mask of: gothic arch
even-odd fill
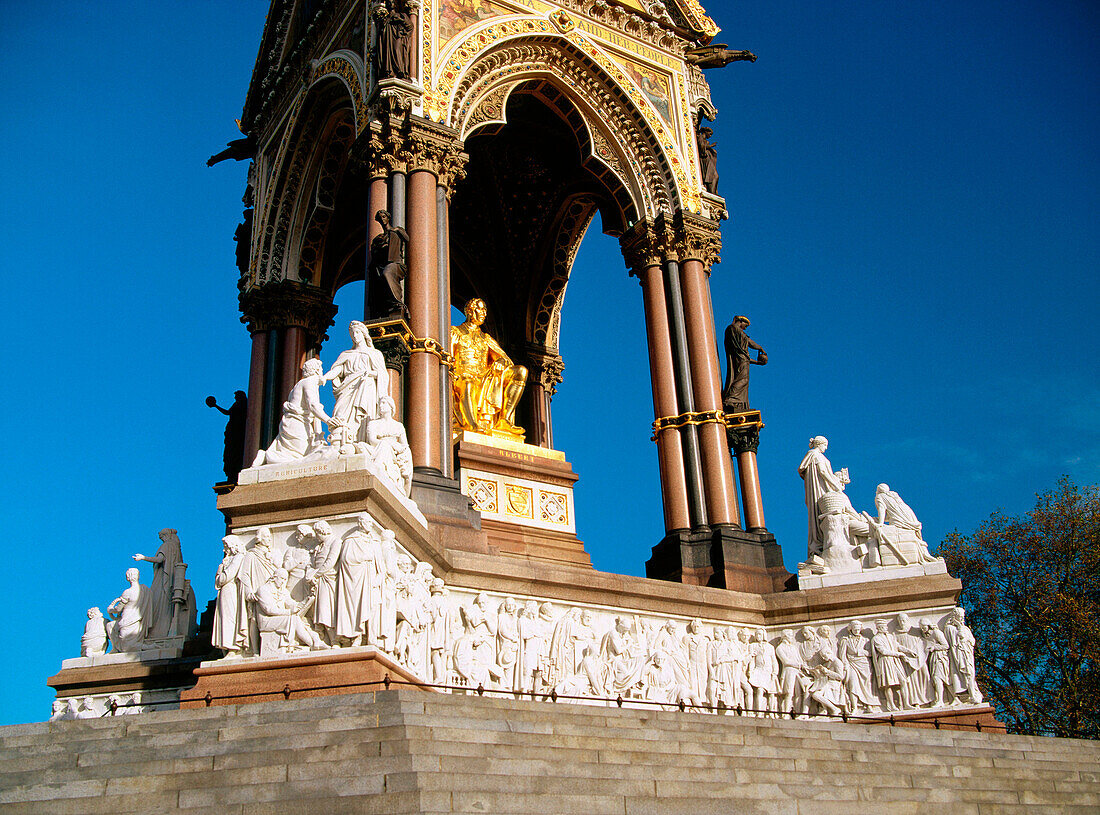
[[[320,280],[319,267],[328,219],[332,213],[333,193],[345,168],[351,143],[366,124],[367,113],[363,98],[362,65],[354,55],[339,51],[314,65],[309,85],[300,92],[288,110],[279,141],[260,164],[266,178],[261,180],[257,204],[262,221],[257,224],[253,243],[252,278],[256,285],[291,278],[316,283]]]
[[[632,193],[632,203],[641,217],[654,217],[661,212],[671,214],[682,208],[680,191],[686,184],[678,157],[669,155],[662,145],[672,143],[667,131],[661,139],[624,84],[615,80],[601,62],[612,63],[604,57],[598,61],[595,50],[580,39],[566,38],[553,34],[535,34],[507,41],[478,54],[455,80],[447,105],[445,121],[464,138],[478,128],[501,121],[507,98],[515,88],[535,78],[554,85],[581,114],[589,131],[593,155],[617,175]]]

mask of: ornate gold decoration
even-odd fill
[[[339,77],[348,90],[352,100],[358,132],[362,132],[367,126],[369,111],[364,99],[364,89],[366,84],[363,79],[366,70],[358,56],[350,52],[337,52],[315,64],[311,75],[310,86],[328,76]]]
[[[530,488],[512,484],[505,484],[506,495],[505,514],[528,519],[533,518],[533,496]]]
[[[497,513],[497,485],[495,481],[471,477],[467,477],[467,495],[473,500],[474,509],[480,512]]]
[[[565,11],[560,9],[550,14],[550,19],[559,30],[563,33],[568,33],[572,31],[576,28],[576,23],[572,17]]]
[[[655,420],[652,425],[653,434],[650,439],[655,441],[661,432],[671,429],[678,429],[682,427],[712,423],[723,424],[728,430],[739,431],[758,430],[764,427],[761,417],[760,411],[755,410],[733,413],[726,413],[721,410],[688,412],[673,416],[661,417]]]
[[[562,87],[596,115],[585,117],[591,131],[602,127],[605,136],[614,133],[619,135],[626,150],[632,181],[629,187],[645,199],[636,203],[637,207],[651,216],[660,211],[673,212],[672,199],[675,190],[690,190],[689,180],[668,128],[618,66],[577,30],[558,42],[542,36],[508,43],[481,56],[465,70],[465,62],[448,70],[455,78],[445,80],[439,87],[452,99],[447,120],[462,133],[467,131],[469,118],[474,106],[489,90],[505,81],[514,84],[534,73],[553,72]],[[623,92],[632,99],[632,106],[623,105],[620,100]],[[504,26],[524,21],[509,21],[497,25]],[[448,64],[457,63],[457,51]],[[492,26],[479,33],[493,33]]]
[[[451,328],[451,345],[453,357],[453,424],[456,431],[471,430],[491,435],[522,440],[525,431],[514,424],[515,409],[526,383],[527,368],[513,363],[497,342],[480,328],[487,315],[485,302],[476,298],[467,303],[464,310],[466,322]]]
[[[539,521],[567,526],[569,524],[568,499],[565,494],[541,490],[539,494]]]
[[[704,34],[709,38],[715,36],[721,30],[713,20],[708,16],[700,3],[696,0],[675,0],[696,29]]]

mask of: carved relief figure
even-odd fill
[[[966,693],[971,704],[978,704],[983,701],[983,697],[977,685],[974,659],[975,637],[965,622],[965,614],[962,608],[956,607],[949,616],[945,624],[945,633],[949,646],[952,674],[952,688],[957,698]]]
[[[723,407],[728,412],[741,412],[749,409],[748,389],[750,376],[750,365],[767,365],[768,358],[764,349],[751,339],[744,331],[751,324],[747,317],[738,314],[725,330],[724,343],[727,364],[725,382],[723,392]],[[757,351],[757,359],[751,359],[750,349]]]
[[[284,651],[292,651],[298,646],[304,646],[312,650],[322,650],[329,647],[309,626],[303,616],[308,609],[304,603],[295,603],[287,588],[287,572],[278,568],[258,590],[256,604],[258,629],[261,635],[274,633],[279,635],[277,647]]]
[[[361,644],[366,635],[372,644],[380,644],[380,630],[381,621],[383,556],[375,522],[364,512],[358,516],[358,527],[344,538],[337,561],[336,590],[337,601],[335,634],[355,646]]]
[[[293,387],[282,409],[282,416],[277,436],[268,449],[259,451],[251,466],[256,468],[265,464],[282,463],[302,459],[320,450],[324,443],[322,422],[338,425],[324,410],[320,400],[319,387],[324,382],[321,362],[317,359],[309,359],[301,366],[302,377]]]
[[[932,695],[932,704],[935,708],[945,705],[945,690],[950,689],[951,668],[948,642],[946,636],[927,619],[923,619],[920,623],[921,634],[927,655],[927,667]]]
[[[875,621],[876,632],[871,639],[871,644],[876,685],[882,692],[888,710],[894,711],[911,706],[908,696],[908,688],[904,681],[905,673],[903,663],[904,658],[911,655],[901,647],[894,636],[889,632],[887,620],[879,619]]]
[[[779,677],[777,710],[784,712],[805,708],[805,702],[802,691],[802,680],[804,667],[799,646],[795,641],[795,633],[793,629],[786,629],[781,632],[781,641],[776,647],[776,656],[780,666]]]
[[[858,620],[853,620],[849,624],[844,634],[838,638],[837,656],[845,664],[845,688],[847,696],[847,709],[853,713],[858,712],[860,707],[869,712],[879,707],[871,686],[871,666],[870,643],[863,635],[863,624]]]
[[[433,684],[449,684],[447,647],[455,634],[450,606],[443,579],[436,578],[431,581],[430,590],[431,598],[429,613],[428,645],[431,671],[430,678]]]
[[[248,648],[248,621],[246,600],[241,582],[241,572],[245,559],[245,542],[237,535],[228,535],[223,538],[224,557],[215,575],[215,586],[217,593],[211,642],[214,646],[223,650],[227,656],[235,656]]]
[[[758,629],[751,644],[748,682],[753,687],[753,707],[760,716],[763,711],[776,711],[777,678],[779,667],[775,648],[767,641],[764,629]]]
[[[490,434],[497,433],[522,439],[524,430],[514,424],[515,410],[525,386],[528,372],[524,366],[514,364],[496,341],[480,329],[488,314],[484,301],[476,298],[467,303],[464,310],[466,321],[451,329],[451,341],[454,364],[453,388],[454,396],[454,423],[456,430],[470,430]]]
[[[903,658],[904,684],[908,699],[908,707],[921,707],[928,701],[929,677],[925,645],[921,636],[913,633],[912,623],[908,615],[903,612],[896,615],[895,622],[897,629],[896,638],[900,647],[907,655]]]
[[[501,683],[504,688],[511,689],[517,689],[517,666],[519,655],[520,642],[518,606],[514,598],[507,596],[498,609],[496,643],[497,663],[502,673]]]
[[[152,603],[148,587],[139,583],[140,574],[137,568],[129,568],[126,573],[126,579],[129,583],[128,588],[108,606],[107,612],[111,621],[107,625],[107,631],[114,653],[136,652],[140,650],[144,640]]]
[[[364,440],[361,426],[364,421],[379,417],[379,398],[388,394],[388,375],[383,354],[374,347],[365,323],[353,320],[349,325],[349,334],[354,345],[351,349],[341,352],[330,369],[321,379],[321,383],[332,382],[335,404],[331,423],[334,428],[332,435],[334,444],[342,454],[353,452],[355,442]]]
[[[314,624],[329,645],[337,644],[337,582],[338,568],[343,542],[326,521],[318,521],[313,526],[313,533],[320,542],[313,552],[313,576],[315,600],[313,611]]]
[[[405,253],[409,238],[406,230],[392,225],[392,216],[387,210],[379,210],[374,217],[383,230],[371,242],[368,275],[368,290],[369,319],[378,319],[402,315],[405,310],[403,292],[403,281],[406,275]]]

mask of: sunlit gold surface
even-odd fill
[[[480,328],[487,315],[485,302],[479,299],[473,299],[467,303],[464,310],[466,322],[451,328],[451,343],[453,359],[453,423],[456,430],[470,430],[498,437],[510,437],[522,442],[525,431],[514,424],[515,409],[524,390],[528,372],[524,366],[514,364],[497,342]]]
[[[492,436],[469,430],[460,432],[459,437],[462,441],[496,448],[557,461],[565,461],[565,454],[560,451],[528,444],[510,437]]]

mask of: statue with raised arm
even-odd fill
[[[206,404],[228,417],[224,432],[223,467],[227,482],[235,482],[240,471],[243,467],[245,425],[247,417],[247,396],[244,391],[237,390],[234,395],[234,402],[228,409],[218,405],[214,396],[207,396]]]
[[[138,554],[132,555],[135,561],[144,561],[152,564],[154,568],[154,576],[149,590],[150,600],[149,615],[146,620],[146,638],[152,639],[164,638],[176,633],[172,625],[177,610],[173,608],[173,591],[177,583],[182,592],[183,582],[183,570],[186,566],[182,559],[180,543],[176,530],[167,528],[161,530],[158,534],[162,544],[153,557]],[[189,599],[184,597],[181,606]],[[179,568],[181,574],[175,575]]]
[[[528,371],[524,366],[514,364],[496,341],[480,329],[488,314],[484,300],[474,298],[467,303],[464,310],[466,320],[460,325],[451,328],[451,343],[454,360],[453,382],[454,410],[453,423],[456,430],[467,430],[522,439],[525,431],[514,424],[516,407],[525,387]]]
[[[338,424],[324,410],[320,400],[319,389],[325,380],[321,361],[313,357],[304,363],[301,369],[302,377],[293,387],[284,404],[278,434],[267,450],[260,450],[251,467],[301,460],[321,450],[324,446],[323,422],[332,425]]]
[[[748,389],[751,365],[767,365],[768,358],[764,349],[750,338],[744,330],[750,326],[749,318],[738,314],[725,330],[724,341],[727,365],[723,396],[723,407],[728,412],[741,412],[749,409]],[[757,351],[757,359],[751,359],[750,349]]]
[[[352,452],[354,443],[364,441],[364,422],[379,416],[379,399],[388,394],[389,382],[384,356],[375,348],[365,324],[356,320],[349,323],[349,334],[354,346],[340,354],[321,382],[332,382],[335,403],[332,420],[334,428],[332,434],[334,446],[343,454]]]

